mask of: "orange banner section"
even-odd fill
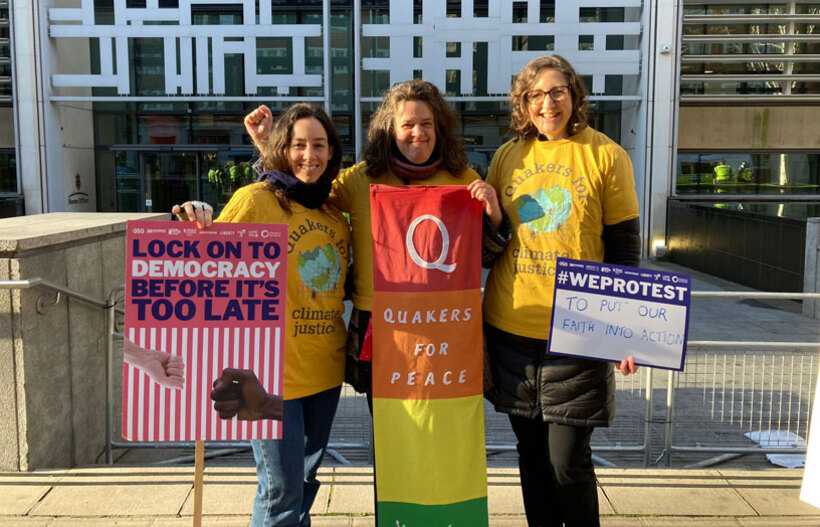
[[[373,311],[373,342],[375,350],[391,350],[386,353],[374,353],[373,384],[374,393],[383,398],[424,399],[443,399],[482,394],[482,350],[481,331],[476,331],[476,324],[481,325],[481,300],[479,288],[465,291],[445,291],[416,294],[380,292],[374,296]]]

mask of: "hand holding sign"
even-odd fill
[[[620,371],[625,376],[636,373],[638,371],[638,367],[635,363],[633,356],[630,356],[626,359],[625,359],[618,364],[616,364],[616,369]]]
[[[188,201],[180,205],[174,205],[171,212],[178,217],[182,221],[196,222],[198,227],[202,229],[210,227],[213,222],[213,208],[207,203],[200,201]]]
[[[221,377],[215,380],[210,396],[214,403],[214,410],[218,412],[220,418],[229,419],[236,417],[240,420],[254,421],[261,419],[269,419],[282,420],[283,412],[283,401],[281,397],[268,394],[252,370],[225,368],[222,373]]]

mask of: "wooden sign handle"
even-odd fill
[[[202,523],[202,515],[204,464],[204,440],[197,440],[195,443],[195,469],[194,492],[194,500],[193,527],[201,527]]]

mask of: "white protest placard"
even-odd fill
[[[800,497],[801,500],[814,506],[820,509],[820,382],[815,388],[814,403],[811,416],[805,467]],[[818,378],[820,378],[820,372],[818,372]]]
[[[562,258],[558,258],[556,264],[556,278],[548,353],[617,362],[631,355],[639,365],[676,370],[683,370],[687,337],[691,278],[682,274]]]

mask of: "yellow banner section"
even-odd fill
[[[376,476],[379,502],[400,502],[427,505],[451,504],[487,496],[485,442],[483,419],[476,417],[483,415],[483,399],[481,395],[460,398],[442,399],[388,399],[374,398],[373,405]]]

